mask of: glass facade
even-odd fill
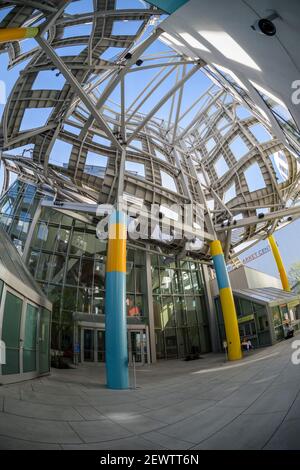
[[[251,340],[254,347],[261,347],[273,344],[270,329],[270,325],[267,306],[238,296],[234,294],[234,298],[239,326],[239,331],[241,340],[246,337]],[[216,298],[216,304],[217,308],[219,329],[221,341],[225,340],[226,338],[223,316],[219,298]]]
[[[66,356],[72,357],[74,348],[74,314],[93,315],[95,322],[104,323],[105,272],[107,243],[97,238],[95,227],[48,207],[42,207],[40,215],[34,229],[27,257],[27,266],[53,305],[52,322],[52,349],[63,350]],[[158,359],[183,357],[193,351],[204,353],[211,349],[201,264],[190,259],[167,265],[162,257],[151,256],[155,331],[157,354]],[[9,234],[22,255],[30,226],[39,203],[44,194],[34,186],[17,180],[0,201],[0,222]],[[148,325],[148,312],[146,266],[145,252],[137,249],[127,249],[127,288],[126,301],[127,315],[131,323],[137,322]],[[26,360],[27,367],[31,368],[30,353],[32,347],[28,344]],[[45,198],[51,200],[52,196],[48,194]]]
[[[151,256],[154,314],[155,331],[156,341],[156,352],[158,358],[174,358],[183,357],[192,352],[204,353],[211,350],[206,303],[202,273],[201,264],[191,260],[187,260],[166,264],[166,260],[161,256]]]

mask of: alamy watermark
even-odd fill
[[[300,340],[294,340],[291,345],[292,349],[296,350],[292,353],[291,359],[291,362],[295,365],[300,365]]]
[[[139,204],[135,203],[130,203],[122,198],[120,198],[116,206],[107,204],[98,205],[96,213],[100,220],[96,227],[96,231],[97,237],[101,240],[111,239],[116,238],[116,234],[109,230],[109,226],[114,224],[119,221],[115,217],[117,210],[126,216],[122,222],[126,224],[126,237],[135,240],[155,240],[167,243],[172,243],[176,241],[181,240],[186,243],[185,249],[189,251],[197,251],[201,249],[203,245],[204,235],[204,207],[200,204],[196,203],[192,203],[180,205],[175,204],[168,206],[154,204],[147,206],[141,201]]]
[[[293,81],[291,86],[294,91],[291,96],[292,103],[296,105],[300,104],[300,80],[296,80],[294,81]]]

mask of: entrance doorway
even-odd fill
[[[104,328],[93,328],[84,326],[81,329],[80,341],[81,339],[81,362],[105,362],[105,332]],[[127,331],[128,339],[128,355],[129,363],[132,364],[134,359],[136,364],[144,364],[150,361],[149,348],[148,327],[139,328],[133,328],[130,326]]]
[[[144,328],[143,330],[128,330],[128,345],[129,363],[132,364],[135,360],[135,363],[143,365],[148,362],[147,332]]]

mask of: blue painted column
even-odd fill
[[[126,301],[126,239],[127,235],[126,218],[125,214],[121,211],[115,211],[109,218],[107,258],[106,269],[105,313],[106,322],[105,333],[106,365],[107,387],[113,389],[127,389],[129,384],[128,377],[128,359],[127,336]]]
[[[221,244],[219,240],[211,242],[210,248],[216,274],[220,297],[220,300],[223,314],[226,336],[228,347],[228,359],[234,361],[242,358],[241,344],[237,316],[235,306],[234,299],[226,266],[223,252]]]

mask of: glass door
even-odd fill
[[[49,357],[50,349],[50,313],[46,308],[41,308],[40,312],[39,333],[39,373],[45,373],[49,372],[50,368],[50,355]]]
[[[95,358],[95,340],[94,342],[95,334],[94,335],[95,331],[94,329],[84,329],[83,332],[83,346],[84,344],[83,351],[83,361],[86,362],[94,362]]]
[[[147,350],[148,352],[146,330],[145,329],[141,330],[128,330],[128,344],[129,362],[132,363],[134,359],[136,364],[144,364],[147,360]]]
[[[105,331],[103,330],[97,330],[97,361],[100,362],[105,362]]]
[[[31,372],[37,370],[37,342],[38,312],[39,312],[38,308],[28,303],[26,308],[25,331],[24,343],[23,352],[23,372]]]
[[[22,306],[23,304],[22,299],[7,291],[6,294],[3,317],[2,334],[2,339],[5,343],[6,347],[6,364],[2,366],[2,374],[4,375],[20,373],[20,348],[21,344],[20,331],[22,312]]]

